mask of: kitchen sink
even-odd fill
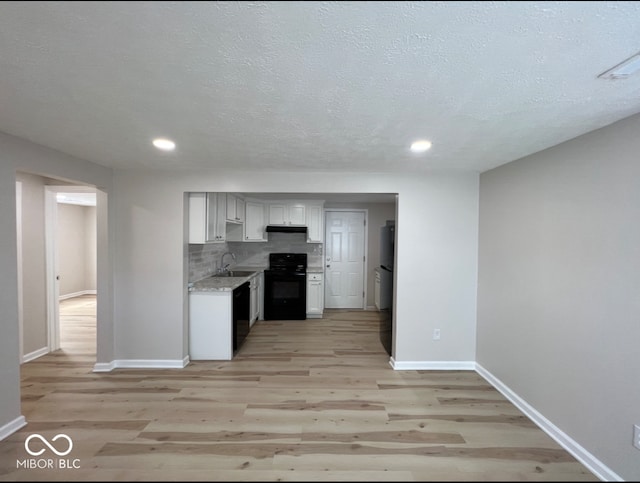
[[[230,270],[230,271],[219,273],[212,276],[215,277],[247,277],[252,275],[256,273],[255,271],[246,271],[234,270]]]

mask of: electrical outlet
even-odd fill
[[[636,424],[634,425],[633,438],[633,444],[635,448],[640,449],[640,425]]]
[[[440,340],[440,329],[434,329],[433,334],[433,340]]]

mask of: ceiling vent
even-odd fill
[[[639,71],[640,69],[640,53],[638,53],[612,68],[604,72],[597,77],[607,79],[624,79]]]

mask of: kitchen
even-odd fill
[[[326,293],[332,294],[328,299],[328,307],[377,310],[374,270],[379,263],[379,228],[388,220],[396,220],[396,194],[361,195],[356,194],[210,193],[188,193],[189,298],[190,356],[191,360],[232,359],[256,320],[302,320],[322,317]],[[234,317],[235,302],[245,290],[250,307],[246,317]],[[298,274],[283,275],[287,263],[297,265],[281,258],[285,255],[298,257]],[[349,240],[348,244],[332,247],[332,240]],[[325,214],[329,215],[327,222],[328,243],[325,243]],[[288,292],[293,295],[278,299],[274,294]],[[349,256],[339,256],[340,250],[350,250]],[[331,251],[338,253],[332,268]],[[357,258],[356,262],[348,262],[346,258]],[[303,306],[294,311],[294,304]]]
[[[246,3],[238,4],[119,2],[104,4],[3,2],[2,26],[4,114],[0,138],[0,254],[2,329],[0,340],[0,427],[9,435],[31,416],[20,408],[19,317],[15,216],[15,173],[29,173],[97,188],[97,318],[96,371],[167,368],[179,371],[189,363],[189,263],[184,196],[190,192],[255,193],[397,193],[396,326],[393,369],[396,378],[411,370],[477,370],[519,400],[579,453],[618,472],[601,472],[605,479],[639,479],[640,465],[631,437],[640,405],[637,364],[630,364],[638,337],[638,192],[638,76],[610,81],[599,76],[637,51],[633,41],[640,11],[636,2],[411,3],[393,2]],[[157,154],[150,141],[157,136],[173,137],[179,148],[172,154]],[[426,136],[435,143],[428,156],[413,156],[409,143]],[[29,328],[46,341],[45,323]],[[42,294],[44,274],[33,289]],[[44,306],[43,295],[30,308]]]

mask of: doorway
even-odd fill
[[[367,210],[325,210],[325,308],[364,309],[366,305],[366,288],[365,290],[367,239],[366,234]]]
[[[67,344],[70,339],[69,334],[74,332],[75,320],[66,313],[61,318],[60,305],[61,301],[85,298],[83,305],[85,311],[95,311],[97,267],[97,243],[96,194],[95,189],[87,186],[45,186],[45,227],[47,278],[47,302],[49,351],[54,351],[65,347],[61,346],[61,330],[67,335],[63,339]],[[96,340],[94,336],[91,346],[95,355]],[[95,313],[90,313],[93,317],[95,321]]]

